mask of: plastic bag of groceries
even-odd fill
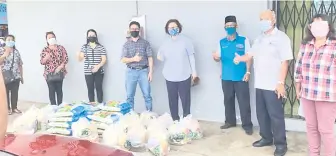
[[[51,115],[57,110],[57,106],[53,105],[48,105],[40,109],[37,115],[38,126],[38,130],[40,130],[45,131],[47,128],[48,120],[49,120]]]
[[[167,128],[174,124],[174,122],[170,114],[166,113],[164,113],[164,114],[158,117],[157,120],[161,123],[162,123],[163,126],[167,129],[169,129]]]
[[[37,130],[38,123],[37,120],[37,115],[39,111],[39,109],[33,105],[33,106],[29,108],[26,112],[22,113],[20,116],[15,119],[12,126],[13,130],[13,132],[20,134],[34,134]]]
[[[203,137],[203,133],[200,127],[200,125],[198,121],[199,120],[197,120],[193,118],[192,119],[192,115],[187,115],[189,116],[184,117],[180,122],[184,125],[190,130],[190,134],[189,137],[193,140],[201,139]]]
[[[191,132],[188,128],[186,124],[182,122],[176,122],[168,128],[168,142],[173,145],[182,145],[187,144],[191,142],[191,138],[190,136]]]
[[[147,143],[146,136],[146,130],[144,126],[139,122],[140,123],[135,123],[131,125],[127,128],[127,137],[125,145],[124,143],[124,148],[128,149],[128,150],[137,152],[146,150],[146,141]]]
[[[137,113],[132,111],[133,112],[128,113],[123,116],[120,117],[119,122],[119,123],[124,129],[127,128],[132,125],[141,123],[139,116]]]
[[[148,111],[145,111],[141,113],[140,116],[140,120],[143,125],[147,127],[151,120],[153,120],[157,118],[158,116],[156,113]]]
[[[119,144],[119,137],[120,139],[120,145],[123,146],[126,142],[126,134],[124,129],[118,124],[110,124],[105,130],[102,135],[102,143],[108,146],[113,147],[118,146]]]
[[[170,147],[168,141],[168,133],[167,129],[162,126],[162,123],[161,123],[154,119],[154,120],[151,121],[147,128],[147,138],[148,140],[146,146],[149,151],[155,156],[166,156],[170,150]]]
[[[99,138],[97,126],[89,122],[90,121],[86,118],[80,118],[78,121],[73,123],[72,126],[72,135],[75,137],[88,140],[92,142],[99,142]]]

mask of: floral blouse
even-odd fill
[[[60,45],[56,45],[56,49],[54,50],[50,49],[48,46],[44,47],[40,56],[41,56],[40,63],[45,66],[44,71],[44,75],[45,79],[48,74],[55,72],[56,68],[60,66],[62,64],[66,65],[68,62],[68,56],[67,52],[64,47]],[[43,61],[47,54],[49,54],[50,58],[48,61],[44,62]],[[64,68],[60,71],[63,72],[65,75],[67,72],[65,68]]]
[[[2,71],[6,71],[11,70],[13,71],[13,76],[14,74],[15,79],[20,79],[22,78],[21,73],[21,68],[23,64],[20,53],[19,52],[17,49],[13,49],[15,50],[9,54],[4,60],[3,64],[1,65]],[[0,55],[3,55],[5,51],[5,49],[4,48],[0,48]]]

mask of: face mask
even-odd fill
[[[8,47],[12,47],[11,48],[15,46],[15,42],[13,41],[6,41],[6,44],[4,44]]]
[[[96,43],[97,41],[97,37],[93,36],[89,36],[91,37],[88,37],[88,41],[92,43]]]
[[[133,38],[135,38],[139,36],[139,31],[131,31],[130,34]]]
[[[236,28],[234,27],[227,27],[229,28],[225,28],[225,29],[227,33],[227,35],[232,35],[236,33]]]
[[[272,22],[268,20],[261,20],[260,23],[260,28],[262,32],[265,32],[271,29],[272,27]]]
[[[174,28],[169,30],[169,34],[172,36],[174,36],[178,35],[179,31],[179,28]]]
[[[316,37],[326,37],[329,31],[329,26],[327,21],[316,21],[312,23],[311,26],[311,31],[313,36]]]
[[[56,38],[49,38],[48,41],[49,45],[55,45],[57,42]]]

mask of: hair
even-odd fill
[[[89,44],[89,42],[88,38],[89,32],[94,32],[97,38],[96,44],[97,44],[101,45],[100,44],[98,40],[98,36],[97,33],[94,29],[90,29],[88,30],[87,31],[86,35],[87,41],[86,39],[87,42],[85,43]]]
[[[5,39],[5,43],[7,39],[8,38],[10,37],[13,38],[13,41],[15,41],[15,36],[10,34],[6,36]],[[15,44],[13,48],[14,49],[16,49]]]
[[[182,26],[180,22],[176,19],[172,19],[168,20],[165,26],[165,31],[168,35],[169,34],[168,29],[169,24],[172,23],[176,23],[176,24],[179,29],[179,33],[183,32],[182,31]]]
[[[140,29],[140,23],[136,21],[133,21],[129,23],[129,27],[133,26],[131,25],[137,25]]]
[[[47,36],[48,38],[48,34],[49,36],[50,34],[54,36],[56,40],[56,36],[54,32],[52,31],[49,31],[48,33],[47,31],[45,37],[47,41],[48,40]],[[49,43],[47,42],[48,47],[49,45]]]
[[[312,17],[311,21],[308,23],[310,24],[314,22],[314,20],[319,18],[323,20],[323,21],[327,21],[329,26],[329,31],[327,35],[327,38],[330,40],[336,40],[336,36],[335,33],[336,31],[334,27],[332,21],[331,23],[331,19],[328,15],[322,14],[316,14],[316,15]],[[302,44],[306,44],[311,41],[315,39],[315,38],[312,33],[309,27],[309,25],[308,25],[305,30],[305,36],[303,40],[302,39]]]

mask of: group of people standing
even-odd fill
[[[262,34],[257,37],[252,47],[246,37],[237,33],[237,20],[235,16],[226,16],[224,28],[228,35],[218,42],[218,50],[211,54],[214,60],[221,63],[222,71],[221,77],[224,96],[225,116],[226,122],[220,129],[227,129],[236,126],[235,97],[237,96],[243,128],[248,135],[253,135],[253,126],[251,119],[250,95],[248,82],[250,78],[252,61],[254,65],[254,70],[256,94],[256,107],[261,139],[253,143],[253,147],[259,147],[275,145],[274,156],[284,156],[287,151],[287,145],[283,104],[282,99],[286,98],[285,83],[288,67],[288,62],[293,59],[293,55],[289,37],[283,32],[275,28],[276,18],[274,11],[266,10],[260,14],[260,27]],[[336,41],[335,30],[329,17],[319,14],[312,18],[306,30],[306,36],[301,45],[295,68],[296,93],[304,109],[306,120],[309,149],[309,155],[314,156],[321,155],[321,140],[324,147],[324,156],[335,156],[335,147],[333,130],[336,114]],[[190,91],[191,83],[197,83],[199,79],[196,70],[193,44],[186,36],[182,35],[182,25],[177,19],[171,19],[166,23],[165,32],[171,37],[160,46],[157,56],[157,59],[163,62],[164,66],[162,72],[166,82],[168,94],[170,112],[174,120],[179,120],[178,107],[178,98],[182,100],[183,116],[189,115],[191,102]],[[127,65],[125,85],[127,94],[127,102],[134,107],[134,98],[137,85],[141,88],[148,112],[152,110],[151,82],[153,71],[153,53],[149,42],[140,36],[140,23],[133,21],[128,25],[131,37],[123,46],[121,61]],[[84,73],[88,91],[89,102],[95,102],[95,90],[97,95],[97,103],[103,103],[103,90],[104,66],[107,62],[106,49],[99,42],[96,30],[90,29],[87,33],[87,42],[82,46],[78,56],[78,61],[84,61]],[[61,104],[63,99],[62,84],[67,71],[68,56],[65,48],[57,43],[56,36],[53,32],[46,32],[47,46],[42,50],[40,63],[45,67],[44,76],[48,85],[50,102],[53,105]],[[20,83],[24,83],[23,79],[22,60],[19,52],[15,47],[15,36],[9,35],[6,39],[6,46],[0,50],[1,54],[0,58],[7,94],[9,113],[22,113],[17,109],[18,91]]]
[[[235,102],[236,96],[239,104],[243,130],[249,135],[253,133],[252,128],[250,102],[248,82],[250,74],[251,61],[253,60],[255,81],[254,86],[256,89],[256,112],[259,125],[261,139],[251,144],[255,147],[269,146],[274,144],[276,148],[274,152],[274,156],[282,156],[286,154],[287,150],[287,145],[283,102],[282,98],[286,98],[285,83],[288,67],[288,62],[293,59],[293,55],[289,37],[283,32],[277,29],[275,25],[276,21],[275,13],[270,10],[260,13],[260,27],[262,34],[258,36],[251,48],[247,38],[237,33],[236,28],[238,27],[235,15],[225,17],[225,29],[227,36],[219,41],[218,50],[213,53],[213,59],[218,62],[221,62],[222,72],[222,87],[224,95],[225,114],[226,120],[221,129],[236,127]],[[295,70],[296,94],[300,100],[300,104],[303,106],[306,122],[309,151],[309,156],[335,156],[335,150],[334,125],[336,117],[336,40],[335,28],[328,15],[318,14],[311,18],[306,30],[306,36],[303,40],[298,55]],[[324,153],[321,152],[321,144],[324,148]]]

